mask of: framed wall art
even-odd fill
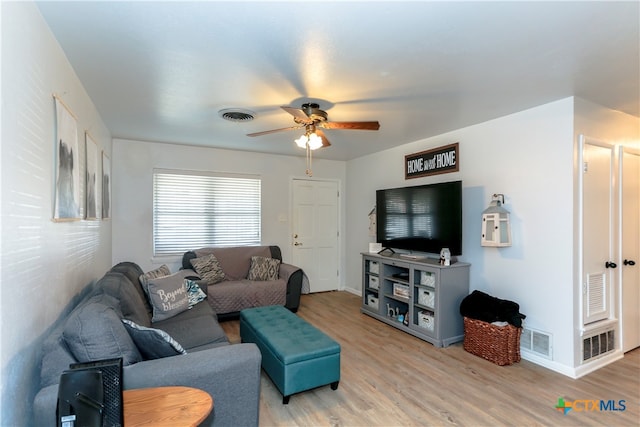
[[[102,218],[107,219],[111,218],[111,176],[110,159],[103,150],[102,155]]]
[[[86,185],[85,198],[85,219],[98,219],[99,209],[98,186],[100,182],[98,148],[96,143],[88,132],[85,132],[86,160],[86,166],[85,173],[86,177],[85,181]]]
[[[75,117],[68,108],[58,97],[54,96],[56,116],[56,125],[55,172],[55,193],[54,212],[53,216],[55,221],[74,220],[81,220],[80,181],[80,168],[77,129],[77,122]]]

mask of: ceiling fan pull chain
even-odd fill
[[[310,148],[308,142],[306,145],[307,157],[307,166],[306,175],[310,177],[312,176],[312,151]]]

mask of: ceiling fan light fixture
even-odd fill
[[[305,134],[296,139],[295,140],[296,145],[300,148],[305,149],[307,145],[308,139],[306,134]]]
[[[236,108],[230,108],[228,109],[223,109],[218,112],[219,116],[224,119],[228,121],[237,122],[245,122],[252,121],[255,117],[255,113],[249,110]]]
[[[308,137],[308,143],[309,147],[311,150],[315,150],[322,147],[323,146],[322,139],[315,133],[311,133]]]

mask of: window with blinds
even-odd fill
[[[242,246],[261,245],[261,179],[254,176],[240,176],[220,175],[192,172],[155,171],[153,175],[153,235],[154,255],[158,256],[182,254],[186,251],[204,247]]]

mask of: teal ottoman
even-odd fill
[[[329,384],[333,390],[337,390],[340,378],[340,345],[322,332],[282,306],[267,306],[241,310],[240,315],[240,336],[242,342],[255,343],[260,349],[262,356],[262,367],[283,396],[283,404],[287,404],[292,394]]]

